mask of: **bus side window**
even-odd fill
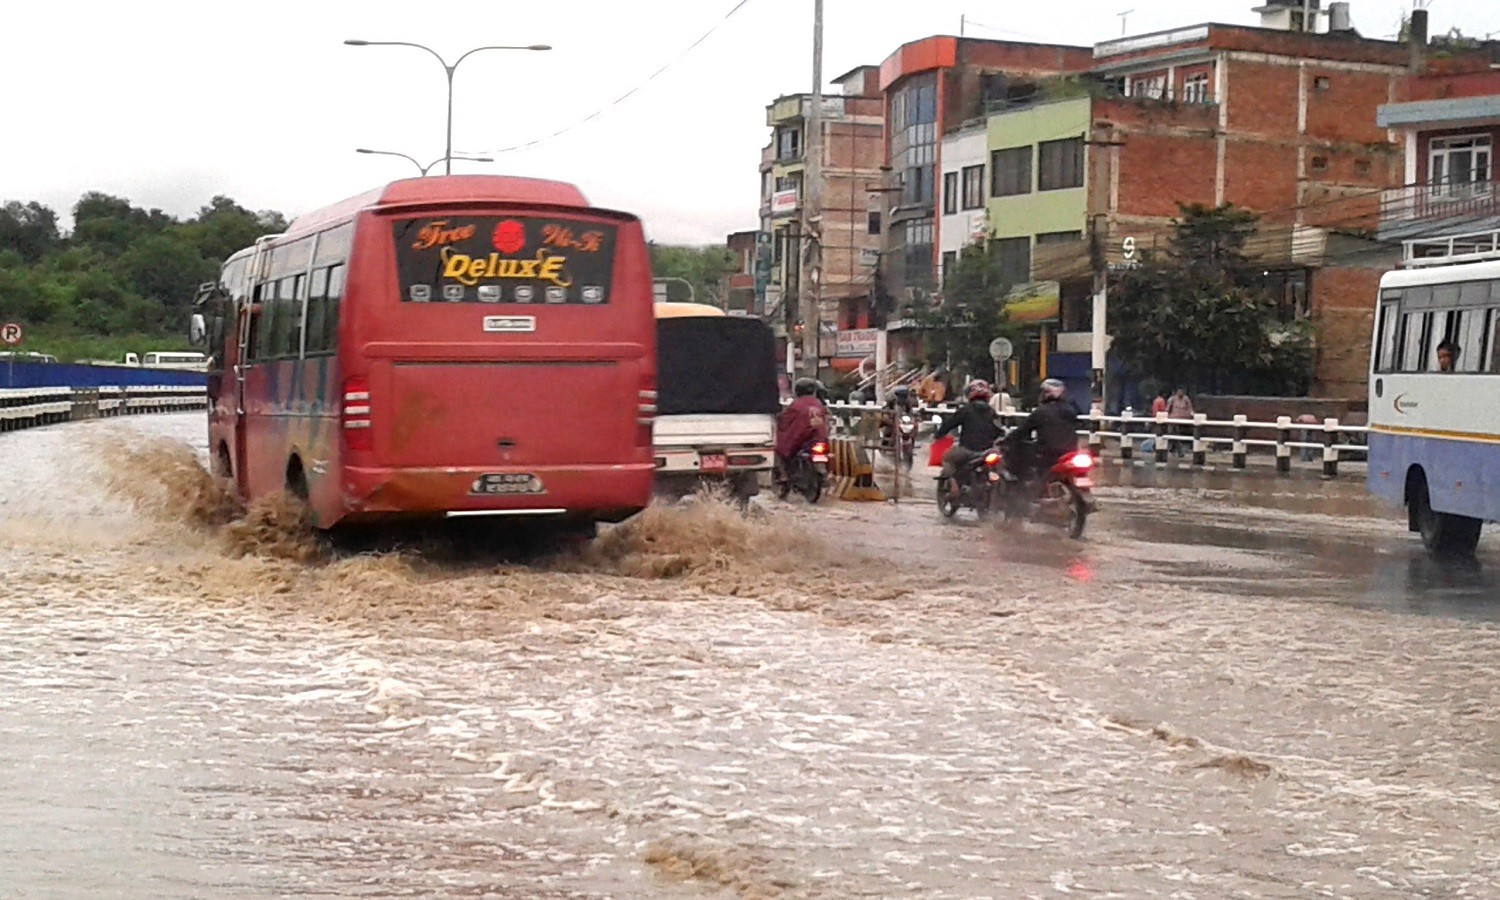
[[[1398,303],[1386,302],[1381,305],[1380,310],[1379,350],[1377,362],[1377,371],[1387,372],[1395,370],[1400,337],[1399,326],[1401,320]]]
[[[269,341],[271,329],[271,318],[275,286],[275,282],[266,282],[255,287],[255,302],[258,312],[252,317],[250,341],[250,360],[255,363],[269,359]]]
[[[324,327],[324,346],[327,351],[337,350],[337,342],[341,300],[344,292],[347,269],[345,265],[335,265],[329,269],[327,297]]]
[[[1481,370],[1491,373],[1500,373],[1500,308],[1492,308],[1487,311],[1487,339],[1484,354],[1486,363]]]
[[[288,327],[287,342],[283,353],[290,358],[300,357],[305,319],[305,305],[307,282],[305,274],[295,275],[291,297],[288,307],[289,320]]]
[[[324,332],[327,307],[328,270],[324,268],[314,269],[311,275],[307,306],[305,354],[310,355],[324,352],[329,349],[326,345]]]
[[[1404,340],[1400,362],[1400,370],[1404,372],[1419,372],[1425,370],[1425,346],[1430,326],[1431,312],[1408,312],[1403,317]]]

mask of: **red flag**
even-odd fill
[[[928,463],[929,467],[936,467],[941,465],[943,455],[954,445],[954,438],[951,434],[933,442],[930,448]]]

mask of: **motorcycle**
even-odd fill
[[[1093,483],[1091,475],[1095,460],[1087,450],[1064,453],[1046,472],[1034,477],[1028,477],[1029,461],[1035,458],[1035,444],[1007,440],[1000,477],[1005,521],[1032,521],[1064,528],[1070,538],[1081,538],[1088,516],[1097,509],[1097,502],[1092,494]]]
[[[914,464],[915,444],[918,427],[917,418],[911,412],[902,412],[898,420],[899,444],[899,460],[909,472]]]
[[[775,481],[779,499],[785,500],[793,490],[797,491],[812,505],[819,501],[828,472],[829,464],[828,445],[822,441],[816,441],[802,448],[786,465],[786,471],[779,463],[776,468]]]
[[[956,498],[950,487],[950,478],[942,473],[937,478],[936,497],[939,510],[944,517],[953,518],[961,507],[974,509],[979,520],[986,519],[995,506],[1001,490],[1001,474],[1002,458],[998,449],[993,448],[983,454],[977,455],[960,467],[954,475],[958,489]]]

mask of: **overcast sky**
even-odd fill
[[[443,156],[446,82],[436,59],[411,47],[344,47],[344,38],[425,43],[449,59],[484,44],[552,44],[551,52],[486,51],[469,57],[455,73],[454,151],[495,155],[494,164],[455,163],[455,170],[553,177],[578,184],[592,202],[639,213],[652,239],[672,243],[715,243],[732,231],[756,227],[759,150],[768,140],[763,107],[776,96],[810,89],[813,0],[751,0],[724,22],[739,0],[253,0],[100,2],[93,0],[4,1],[4,135],[0,140],[0,200],[40,200],[66,217],[82,191],[100,190],[180,216],[191,215],[215,194],[226,194],[247,207],[299,214],[416,171],[403,159],[355,154],[356,146],[404,152],[428,162]],[[1087,44],[1120,36],[1123,9],[1132,34],[1209,21],[1255,24],[1250,0],[825,0],[824,75],[830,78],[863,63],[878,64],[901,43],[936,33],[958,33],[961,15],[970,18],[970,36]],[[1498,0],[1430,0],[1432,32],[1500,33]],[[1411,0],[1351,0],[1354,26],[1367,37],[1393,36]],[[554,139],[514,152],[494,152],[551,134],[607,107],[602,114]],[[622,103],[612,101],[673,59],[672,66]],[[722,20],[721,28],[685,57],[683,50]]]

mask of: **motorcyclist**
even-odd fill
[[[776,450],[777,459],[783,471],[789,471],[788,462],[810,443],[828,440],[827,411],[819,395],[823,392],[823,385],[816,379],[804,377],[797,380],[794,386],[795,399],[778,414]]]
[[[1018,446],[1028,440],[1035,440],[1036,445],[1034,473],[1046,473],[1064,455],[1077,449],[1077,421],[1081,413],[1076,405],[1066,397],[1066,386],[1060,379],[1048,378],[1041,385],[1038,405],[1008,439],[1016,441]]]
[[[882,410],[880,417],[880,428],[883,446],[890,449],[897,448],[902,437],[897,427],[903,415],[915,417],[915,400],[909,387],[902,385],[893,389]]]
[[[990,403],[992,393],[988,382],[976,379],[967,386],[965,394],[967,402],[942,422],[933,439],[938,440],[955,431],[959,432],[957,442],[942,457],[942,474],[947,480],[949,493],[956,498],[960,492],[957,473],[975,458],[988,452],[1003,433],[998,414]]]

